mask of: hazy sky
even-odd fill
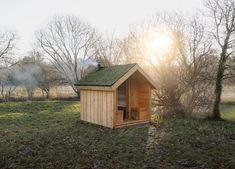
[[[114,29],[117,34],[125,34],[128,30],[128,25],[138,22],[151,16],[158,11],[177,11],[191,15],[198,9],[202,8],[202,0],[0,0],[0,30],[12,30],[17,32],[19,39],[17,45],[21,53],[23,53],[31,48],[34,38],[35,31],[42,27],[47,23],[48,19],[54,15],[69,14],[73,14],[80,17],[95,27],[100,31],[105,32],[112,32]]]

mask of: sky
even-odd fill
[[[193,15],[197,10],[202,8],[203,0],[0,0],[0,31],[13,31],[17,33],[18,37],[17,43],[18,51],[22,54],[31,49],[35,40],[35,32],[46,25],[46,24],[51,17],[55,15],[75,15],[88,22],[94,27],[98,29],[101,32],[114,32],[121,36],[128,32],[129,25],[140,22],[152,16],[157,12],[162,11],[176,11],[188,15]]]

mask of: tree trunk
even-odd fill
[[[212,119],[219,120],[223,119],[221,118],[220,109],[220,104],[221,100],[222,88],[223,86],[222,85],[224,74],[226,61],[227,59],[226,54],[226,50],[225,47],[222,51],[221,56],[220,54],[220,59],[218,67],[216,79],[215,92],[215,98],[213,110],[213,114]]]
[[[50,97],[50,93],[49,90],[47,91],[46,92],[46,98],[48,101]]]
[[[220,66],[222,66],[220,62],[219,68],[217,72],[216,82],[215,91],[215,98],[213,110],[213,117],[211,118],[216,119],[221,119],[220,112],[220,105],[221,99],[222,87],[222,83],[224,71],[222,67]]]
[[[44,92],[44,91],[45,90],[41,89],[43,99],[45,97]]]
[[[78,100],[80,101],[80,90],[76,88],[77,87],[72,84],[71,86],[74,91],[77,95]]]
[[[215,94],[215,98],[213,110],[213,116],[212,118],[216,120],[221,120],[220,107],[221,98],[222,90],[222,84],[224,76],[225,67],[228,56],[227,55],[227,51],[231,32],[229,32],[226,37],[224,43],[223,48],[222,46],[222,51],[220,55],[219,65],[218,66],[216,79]]]
[[[78,100],[80,101],[80,90],[77,90],[76,92]]]

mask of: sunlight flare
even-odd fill
[[[173,44],[173,40],[172,36],[169,32],[165,31],[166,32],[155,32],[150,34],[148,39],[147,42],[148,54],[149,52],[151,62],[154,64],[156,64],[157,63],[159,58],[162,57],[163,57],[169,53]]]

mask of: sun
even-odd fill
[[[155,64],[159,58],[163,57],[169,53],[173,44],[173,40],[172,36],[169,32],[165,31],[166,32],[162,31],[163,32],[154,32],[149,35],[147,42],[147,46],[146,46],[148,53],[149,54],[151,58],[151,62],[153,62]]]
[[[167,33],[161,33],[163,34],[157,33],[159,34],[154,35],[150,45],[150,49],[154,51],[152,52],[156,52],[160,54],[163,54],[168,52],[170,47],[172,43],[172,39],[170,35]]]

